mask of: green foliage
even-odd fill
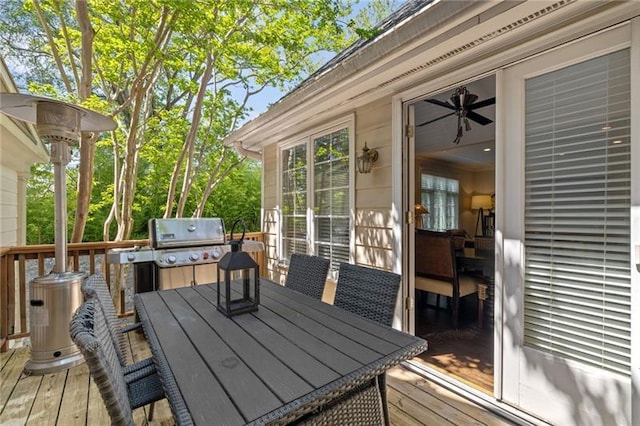
[[[377,0],[362,9],[351,25],[339,25],[351,12],[350,0],[276,0],[258,3],[252,0],[214,1],[167,0],[89,0],[87,4],[93,39],[91,57],[93,78],[90,96],[82,101],[84,106],[114,116],[119,126],[113,134],[102,134],[96,145],[91,203],[83,240],[101,240],[104,224],[111,213],[118,212],[122,222],[110,224],[109,234],[112,239],[125,228],[124,239],[147,237],[147,219],[164,216],[167,208],[170,215],[221,216],[229,227],[235,218],[244,218],[251,230],[260,229],[260,165],[223,146],[221,141],[242,122],[250,111],[250,99],[267,87],[287,88],[298,83],[318,67],[319,53],[339,51],[352,41],[355,33],[362,37],[373,37],[369,16],[391,0]],[[4,0],[0,4],[0,50],[19,83],[34,93],[78,103],[83,52],[81,28],[74,3],[55,0]],[[35,169],[29,187],[29,241],[43,241],[51,236],[52,214],[38,216],[38,211],[54,211],[44,171]],[[76,182],[87,177],[77,175],[76,166],[69,165],[69,209],[74,207]],[[45,22],[54,40],[49,44],[38,13]],[[132,220],[131,228],[125,227],[126,218]],[[53,59],[57,50],[59,61]]]
[[[260,231],[260,208],[254,208],[261,205],[261,167],[259,163],[254,161],[246,161],[236,168],[229,177],[222,182],[216,189],[207,205],[205,216],[221,217],[228,228],[227,233],[236,219],[244,219],[248,232]]]
[[[27,190],[27,197],[29,201],[27,205],[27,244],[49,244],[54,242],[55,224],[54,219],[54,202],[53,175],[53,169],[51,165],[46,165],[36,164],[31,169],[31,178]]]

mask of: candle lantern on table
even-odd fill
[[[226,253],[217,265],[217,309],[229,317],[239,314],[257,311],[259,303],[259,266],[249,254],[242,251],[242,246],[246,228],[243,221],[239,220],[233,224],[229,243],[232,251]],[[233,239],[233,233],[235,226],[241,222],[243,228],[242,236],[237,240]]]

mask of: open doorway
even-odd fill
[[[415,334],[429,341],[429,350],[419,357],[427,366],[489,394],[493,394],[494,368],[493,318],[495,246],[493,235],[495,219],[494,199],[495,191],[495,75],[449,88],[439,93],[427,96],[412,103],[415,147],[414,169],[416,229],[415,236]]]

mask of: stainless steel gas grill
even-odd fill
[[[107,257],[108,263],[121,264],[130,263],[134,265],[134,289],[135,293],[217,282],[217,263],[230,249],[230,245],[226,243],[225,230],[222,218],[170,218],[168,219],[150,219],[149,224],[149,236],[150,246],[123,250],[112,250]],[[253,252],[263,251],[264,247],[261,242],[244,240],[242,251]]]

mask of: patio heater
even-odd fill
[[[15,119],[35,124],[39,137],[50,146],[50,160],[54,165],[55,221],[55,263],[52,273],[34,278],[29,284],[30,294],[30,311],[31,343],[30,360],[25,364],[25,374],[46,374],[70,368],[83,362],[83,356],[72,341],[69,334],[69,322],[73,314],[82,302],[81,283],[87,276],[86,272],[67,271],[67,237],[66,166],[70,159],[71,146],[79,142],[81,131],[99,131],[116,129],[116,124],[112,119],[84,108],[56,100],[28,95],[11,93],[0,93],[0,112]]]

